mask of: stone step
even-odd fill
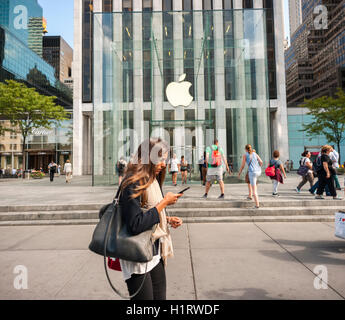
[[[182,218],[207,217],[215,218],[216,217],[260,217],[293,216],[322,216],[333,215],[343,207],[326,207],[322,208],[318,207],[285,207],[283,208],[262,208],[258,209],[238,208],[212,208],[196,208],[192,209],[176,208],[168,210],[168,215],[174,216],[178,216]],[[34,212],[30,211],[26,212],[9,212],[0,214],[0,221],[19,221],[42,220],[77,220],[94,219],[98,220],[99,210],[81,210],[79,211],[42,211]]]
[[[48,211],[88,211],[99,210],[105,203],[93,203],[87,204],[83,204],[77,204],[65,205],[61,204],[31,205],[20,205],[0,206],[0,214],[11,212],[27,212],[31,211],[35,212]],[[203,199],[197,200],[194,198],[186,199],[181,200],[173,206],[169,207],[170,210],[183,208],[188,209],[209,208],[209,209],[220,208],[228,209],[231,208],[249,208],[253,206],[253,201],[239,200],[229,200]],[[272,200],[260,199],[260,206],[264,208],[291,207],[325,207],[336,206],[345,208],[345,200],[335,201],[331,199],[319,200],[312,199],[304,200],[284,200],[279,198]]]
[[[308,215],[306,216],[303,215],[299,216],[262,216],[240,217],[188,217],[183,219],[184,223],[233,223],[256,222],[334,222],[334,215],[318,215],[312,216]],[[29,220],[7,221],[0,221],[0,226],[16,226],[39,225],[96,225],[99,220],[97,219],[64,219],[60,220]]]

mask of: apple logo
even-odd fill
[[[179,78],[178,82],[170,82],[166,88],[166,95],[169,102],[173,107],[181,106],[186,107],[190,105],[193,100],[193,96],[189,94],[189,89],[192,85],[192,83],[187,81],[182,81],[186,78],[186,74],[182,74]]]

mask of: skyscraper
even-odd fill
[[[303,0],[289,0],[289,15],[290,33],[290,37],[302,23],[302,5],[301,1]]]

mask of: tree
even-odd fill
[[[0,83],[0,114],[6,119],[10,121],[14,129],[22,135],[23,170],[26,170],[25,148],[27,138],[34,128],[44,128],[51,129],[53,125],[57,126],[60,125],[61,121],[68,119],[68,114],[62,106],[56,105],[54,101],[57,97],[53,96],[47,96],[39,94],[34,88],[28,88],[25,84],[17,82],[13,80],[6,80],[6,83]]]
[[[343,90],[339,88],[334,97],[330,97],[324,96],[319,98],[307,100],[300,106],[308,108],[309,112],[306,114],[313,116],[313,120],[310,124],[303,125],[303,130],[300,130],[306,132],[308,136],[324,135],[329,142],[334,142],[337,146],[340,155],[340,147],[341,143],[345,138],[345,94]]]

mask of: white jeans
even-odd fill
[[[273,193],[277,193],[278,191],[279,182],[276,180],[272,180],[273,186]]]

